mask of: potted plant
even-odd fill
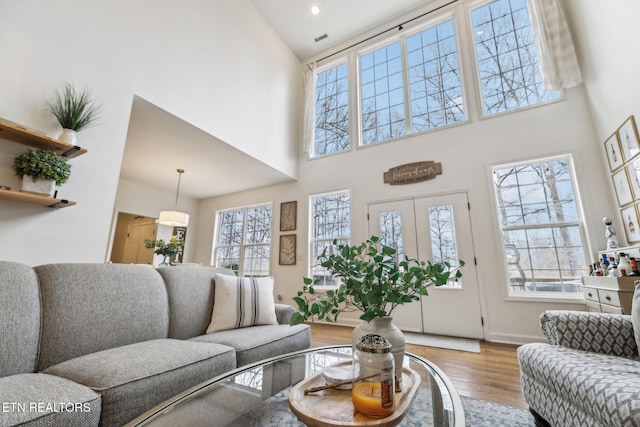
[[[171,266],[167,260],[168,257],[174,257],[179,253],[183,246],[184,242],[177,239],[177,236],[173,235],[168,242],[162,239],[154,240],[145,240],[145,244],[146,248],[153,248],[155,254],[163,256],[163,261],[157,267],[167,266]]]
[[[16,175],[22,178],[22,184],[21,191],[52,196],[56,185],[61,185],[67,182],[70,176],[70,170],[71,166],[68,162],[66,158],[54,152],[42,149],[36,150],[27,150],[14,159],[13,167]]]
[[[54,99],[47,104],[49,111],[55,116],[62,127],[63,131],[59,138],[62,141],[75,145],[76,139],[76,133],[82,129],[94,124],[99,117],[102,108],[91,98],[87,89],[80,91],[76,90],[71,84],[66,83],[63,87],[55,93]]]
[[[337,288],[319,292],[314,287],[314,281],[310,278],[305,278],[303,287],[293,299],[299,309],[292,317],[291,324],[298,324],[313,318],[335,322],[340,313],[347,311],[362,311],[360,318],[363,322],[354,329],[353,338],[354,343],[362,336],[368,333],[374,333],[383,336],[392,344],[392,352],[396,360],[396,379],[401,378],[402,361],[404,356],[404,335],[392,322],[392,312],[397,306],[421,300],[419,297],[428,295],[427,288],[432,285],[437,286],[445,285],[450,280],[458,280],[462,275],[460,268],[465,265],[461,259],[458,266],[452,266],[447,262],[441,263],[423,262],[407,257],[398,257],[395,248],[381,244],[379,237],[373,236],[363,243],[351,246],[332,242],[336,250],[327,255],[327,247],[318,258],[321,264],[339,283]]]

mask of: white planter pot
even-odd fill
[[[55,189],[55,180],[40,179],[34,180],[31,176],[23,175],[22,182],[21,191],[24,192],[47,196],[52,197],[54,193]]]
[[[59,140],[66,143],[73,145],[77,145],[77,135],[76,131],[70,129],[64,128],[58,139]]]
[[[389,316],[386,317],[376,317],[369,322],[362,322],[354,328],[352,335],[352,344],[354,352],[356,342],[363,336],[369,334],[374,334],[384,337],[392,346],[391,351],[394,357],[395,370],[396,376],[396,392],[401,391],[402,369],[404,361],[405,345],[405,338],[403,332],[396,326],[392,323],[393,317]]]

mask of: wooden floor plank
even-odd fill
[[[526,408],[521,389],[519,374],[519,367],[516,352],[518,346],[480,341],[481,352],[477,353],[407,344],[406,351],[429,360],[434,363],[450,378],[460,395]],[[313,347],[351,343],[351,336],[353,328],[318,322],[310,323]]]

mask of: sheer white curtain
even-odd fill
[[[544,82],[545,89],[558,90],[575,86],[582,82],[582,78],[568,26],[559,0],[527,0],[529,8],[534,37]]]
[[[305,152],[308,157],[311,157],[313,153],[313,149],[315,128],[315,114],[316,82],[316,68],[315,63],[306,64],[304,71],[304,107],[303,130],[304,146]]]

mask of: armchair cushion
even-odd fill
[[[611,355],[633,358],[638,357],[638,347],[636,343],[631,316],[626,315],[602,313],[558,310],[545,311],[540,317],[541,328],[549,343],[579,350]]]
[[[637,347],[640,348],[640,280],[635,282],[635,288],[632,303],[631,318],[634,332],[634,336]]]

